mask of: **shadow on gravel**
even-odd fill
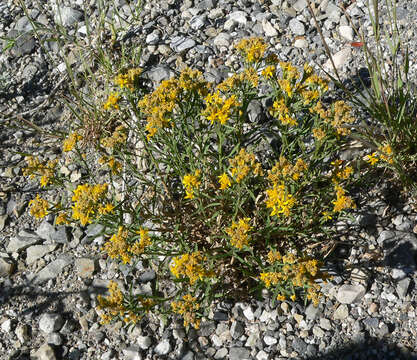
[[[313,357],[308,357],[307,360],[364,360],[362,359],[371,360],[417,360],[417,352],[411,352],[403,348],[389,342],[370,337],[370,338],[362,342],[355,343],[329,351],[327,354]]]

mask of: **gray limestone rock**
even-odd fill
[[[289,28],[294,35],[304,35],[305,33],[305,28],[304,24],[295,18],[294,18],[289,21]]]
[[[26,249],[26,263],[30,265],[31,264],[32,264],[45,255],[55,250],[57,246],[56,244],[49,244],[47,245],[38,245],[30,246],[30,247]]]
[[[166,355],[171,351],[171,347],[170,343],[168,339],[164,339],[158,343],[154,350],[157,355]]]
[[[26,249],[31,246],[39,243],[42,241],[40,238],[36,237],[16,236],[18,237],[12,237],[9,242],[5,250],[9,253],[20,252]]]
[[[249,350],[243,347],[231,347],[229,351],[229,360],[249,360],[251,359],[250,352]]]
[[[39,327],[42,332],[49,334],[58,331],[63,327],[64,321],[61,315],[60,314],[52,313],[46,313],[41,316],[39,323]]]
[[[67,6],[60,7],[58,6],[55,10],[55,14],[54,19],[56,23],[61,24],[65,27],[71,26],[78,23],[82,20],[84,16],[83,12],[80,11]]]
[[[56,278],[63,270],[66,267],[72,262],[72,257],[67,255],[66,257],[65,255],[53,261],[47,265],[36,274],[28,277],[30,281],[31,279],[35,283],[40,283],[52,279]]]
[[[358,301],[365,295],[366,291],[366,289],[361,285],[351,285],[345,284],[341,286],[340,287],[336,297],[339,302],[343,304],[351,304]]]

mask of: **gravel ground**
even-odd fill
[[[417,214],[410,202],[382,177],[376,187],[367,189],[357,200],[358,207],[353,221],[340,227],[340,242],[328,264],[334,275],[333,282],[323,287],[324,297],[317,308],[287,301],[273,305],[270,299],[248,303],[217,303],[198,331],[185,332],[180,321],[165,322],[151,315],[132,329],[123,328],[121,322],[105,326],[100,325],[95,309],[96,295],[103,292],[109,280],[118,277],[117,265],[104,259],[99,251],[103,240],[98,226],[70,229],[52,226],[53,217],[37,224],[28,214],[27,205],[40,188],[22,176],[23,153],[48,155],[51,159],[59,154],[59,146],[53,138],[43,136],[41,131],[61,131],[67,114],[59,99],[68,92],[62,55],[71,56],[71,43],[62,49],[53,41],[41,46],[28,18],[17,1],[5,0],[0,5],[0,38],[18,38],[13,47],[0,54],[0,333],[0,359],[136,359],[240,359],[417,359],[416,257],[417,251]],[[282,60],[301,65],[307,61],[323,65],[328,61],[304,0],[197,0],[177,1],[173,0],[145,1],[143,11],[135,19],[129,7],[134,1],[116,0],[107,15],[117,10],[123,17],[116,25],[126,29],[117,40],[132,46],[143,45],[141,64],[155,83],[174,74],[173,70],[188,65],[203,71],[207,78],[217,82],[239,67],[231,46],[241,38],[254,35],[264,37]],[[313,3],[322,30],[344,79],[350,80],[363,65],[359,50],[349,44],[358,40],[336,0],[317,0]],[[27,15],[47,27],[59,22],[68,32],[68,39],[83,40],[86,32],[83,5],[94,12],[96,2],[69,1],[56,5],[55,1],[41,2],[25,0]],[[396,11],[401,29],[409,40],[411,59],[415,58],[417,1],[401,1]],[[344,1],[354,24],[370,36],[372,30],[365,1]],[[149,288],[156,274],[140,268],[143,287]],[[72,56],[71,65],[75,74],[83,69],[80,60]],[[411,80],[416,80],[416,65],[411,63]],[[40,128],[35,131],[27,126],[27,121]],[[3,49],[11,43],[3,39]]]

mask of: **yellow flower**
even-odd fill
[[[389,144],[385,144],[378,147],[378,149],[380,152],[380,159],[390,164],[393,164],[393,151],[390,145]]]
[[[351,208],[353,209],[357,207],[351,198],[345,195],[345,191],[340,185],[336,185],[335,187],[336,193],[336,200],[332,202],[334,206],[333,212],[339,212],[345,209]]]
[[[265,201],[267,208],[272,208],[271,216],[283,214],[288,217],[290,214],[290,209],[294,206],[296,202],[293,196],[289,194],[284,184],[279,185],[274,183],[273,188],[266,190],[267,198]]]
[[[231,182],[227,174],[225,173],[221,174],[223,175],[218,176],[220,187],[221,190],[227,189],[226,188],[231,186]]]
[[[69,224],[71,222],[68,219],[67,214],[65,212],[60,212],[56,218],[55,223],[57,225],[65,224]]]
[[[216,91],[215,93],[207,95],[205,99],[206,103],[206,107],[202,114],[205,117],[213,124],[214,122],[218,122],[222,125],[226,124],[226,123],[230,118],[233,110],[240,106],[235,95],[232,95],[231,97],[224,99],[220,96],[220,92]]]
[[[272,108],[270,108],[270,114],[275,117],[276,117],[280,120],[283,125],[295,126],[298,124],[297,123],[296,119],[290,116],[290,112],[288,108],[285,104],[285,102],[283,98],[279,99],[281,100],[274,101]]]
[[[263,68],[261,75],[267,79],[272,78],[275,74],[276,69],[274,65],[269,65],[271,66],[267,66],[264,70]]]
[[[100,215],[100,208],[103,214],[103,201],[105,203],[108,186],[107,184],[98,184],[96,185],[84,184],[77,186],[73,193],[72,200],[74,203],[72,207],[72,218],[75,220],[79,220],[83,226],[90,222],[98,215]]]
[[[38,219],[43,218],[48,214],[48,209],[49,205],[48,201],[43,199],[39,197],[39,194],[37,194],[35,199],[31,200],[30,199],[29,205],[31,206],[30,210],[30,214]]]
[[[189,279],[189,282],[192,286],[198,280],[202,280],[206,277],[211,277],[212,273],[204,269],[203,261],[205,261],[206,257],[202,255],[200,251],[197,251],[190,254],[185,254],[181,256],[174,257],[173,260],[174,264],[169,267],[173,275],[177,278],[186,277]]]
[[[42,163],[39,159],[32,156],[27,156],[25,160],[27,164],[27,167],[23,169],[23,176],[29,176],[32,180],[37,175],[41,176],[40,183],[41,187],[45,187],[49,184],[52,183],[55,176],[55,169],[59,159],[51,160]]]
[[[248,233],[252,228],[249,224],[251,218],[242,218],[236,223],[233,221],[231,226],[224,231],[229,235],[231,239],[230,241],[231,245],[241,250],[242,250],[244,246],[248,246],[251,239]]]
[[[240,183],[243,179],[247,177],[251,171],[252,171],[255,176],[263,176],[263,171],[260,163],[256,162],[255,154],[246,151],[243,147],[237,155],[233,158],[229,160],[229,166],[231,167],[230,171],[233,177],[234,176],[237,183]]]
[[[199,188],[200,184],[201,186],[201,181],[199,180],[200,176],[200,170],[196,170],[193,174],[186,174],[183,179],[182,182],[185,189],[186,193],[185,199],[193,199],[194,197],[194,191]]]
[[[104,109],[107,110],[112,107],[116,109],[119,109],[118,101],[120,100],[120,95],[119,97],[118,93],[111,93],[108,98],[106,102],[103,106]]]
[[[133,68],[128,70],[126,74],[119,74],[114,80],[115,84],[123,88],[125,87],[131,91],[134,90],[134,86],[135,82],[140,74],[144,71],[140,68]]]
[[[73,132],[64,140],[63,145],[63,151],[66,152],[72,151],[74,147],[78,141],[82,140],[83,137],[79,134],[77,132]]]
[[[379,160],[378,158],[378,154],[375,152],[371,154],[366,156],[367,160],[366,161],[372,165],[372,166],[376,164]]]
[[[111,136],[102,138],[100,141],[101,145],[108,149],[112,149],[126,143],[127,139],[127,130],[125,126],[121,125],[117,127],[116,128]],[[109,166],[113,169],[117,170],[121,168],[121,163],[119,166],[113,156],[112,157],[106,158]],[[105,160],[103,156],[102,161]]]
[[[236,49],[243,55],[248,63],[252,63],[261,61],[267,48],[267,45],[262,38],[253,37],[248,39],[243,39],[236,45]]]
[[[191,294],[187,294],[182,297],[183,301],[173,301],[171,304],[172,311],[183,316],[184,322],[184,326],[187,327],[191,324],[195,329],[199,329],[200,324],[200,320],[196,318],[196,311],[199,311],[200,305],[196,302],[197,298],[192,296]]]

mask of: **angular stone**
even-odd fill
[[[77,275],[83,278],[90,278],[92,277],[95,270],[95,262],[93,259],[85,258],[80,258],[75,260],[75,271]]]
[[[305,33],[305,28],[304,24],[295,18],[294,18],[289,21],[289,28],[294,35],[304,35]]]
[[[325,318],[320,318],[320,327],[323,329],[327,330],[331,330],[332,327],[331,322],[329,319]]]
[[[137,343],[142,350],[147,350],[152,344],[152,339],[148,336],[138,336],[137,341]]]
[[[343,320],[347,318],[349,314],[348,308],[347,305],[343,304],[336,309],[336,310],[333,315],[333,319],[336,320]]]
[[[196,44],[194,40],[193,39],[187,38],[180,36],[175,36],[171,41],[170,45],[173,50],[178,53],[180,53],[194,47]]]
[[[26,263],[30,265],[31,264],[32,264],[45,255],[55,250],[57,246],[57,245],[53,244],[49,244],[47,245],[38,245],[30,246],[26,251]]]
[[[273,37],[277,36],[278,34],[278,32],[274,27],[268,20],[264,19],[262,21],[262,27],[264,32],[266,36]]]
[[[64,27],[70,26],[79,22],[83,19],[84,15],[82,12],[67,6],[62,6],[64,7],[60,7],[56,8],[54,19],[56,23],[62,24]]]
[[[11,258],[5,257],[0,257],[0,276],[5,277],[6,277],[10,276],[13,272],[15,268],[15,265]]]
[[[229,15],[229,19],[241,25],[245,26],[247,22],[246,13],[243,11],[236,11],[230,14]]]
[[[62,345],[63,341],[63,340],[61,336],[58,332],[53,332],[49,334],[48,333],[47,342],[48,344],[58,346]]]
[[[305,353],[307,348],[307,344],[301,339],[297,337],[293,340],[292,345],[293,349],[300,354],[304,354]]]
[[[90,237],[94,238],[102,234],[104,227],[102,224],[91,224],[87,226],[86,233],[87,236]]]
[[[257,353],[256,358],[256,360],[268,360],[269,358],[268,354],[265,351],[261,350]]]
[[[339,34],[344,38],[349,41],[353,41],[353,29],[349,26],[340,26],[339,29]]]
[[[41,239],[37,237],[26,237],[19,236],[15,237],[11,237],[9,242],[5,250],[9,253],[20,252],[24,250],[33,245],[37,244],[41,242]]]
[[[231,36],[227,33],[221,32],[223,33],[220,33],[214,38],[213,43],[214,45],[219,47],[222,46],[228,47],[230,44]]]
[[[214,356],[214,359],[225,359],[228,353],[228,350],[227,349],[223,347],[223,348],[217,350],[217,351]]]
[[[39,323],[39,329],[48,334],[60,330],[64,323],[64,321],[61,315],[60,314],[52,313],[46,313],[41,316]]]
[[[157,355],[166,355],[170,352],[171,348],[171,347],[170,343],[168,339],[163,339],[165,340],[160,341],[155,348],[154,351]]]
[[[409,278],[405,278],[399,281],[398,282],[396,286],[396,291],[400,299],[403,299],[407,294],[408,289],[410,284],[410,280]]]
[[[324,337],[325,333],[319,326],[315,326],[312,331],[314,336],[319,337],[317,338],[321,338]]]
[[[351,56],[351,48],[349,47],[350,48],[345,48],[341,50],[332,56],[333,62],[336,68],[337,69],[341,68],[343,65],[347,63]],[[324,65],[325,69],[333,71],[333,67],[332,63],[329,58]]]
[[[24,344],[29,340],[29,329],[27,325],[23,324],[24,325],[19,325],[15,330],[15,332],[16,336],[21,343]]]
[[[254,314],[252,309],[251,306],[247,306],[243,311],[244,316],[250,321],[253,321],[254,319]]]
[[[140,349],[134,346],[131,346],[122,350],[124,356],[123,359],[126,360],[142,360],[142,357],[140,353]]]
[[[269,346],[276,344],[279,341],[276,338],[268,335],[265,335],[263,339],[266,345]]]
[[[293,6],[293,7],[297,12],[301,12],[308,6],[307,1],[308,0],[298,0]]]
[[[55,229],[53,225],[47,221],[45,220],[44,220],[35,231],[38,236],[43,239],[49,241],[51,241],[52,234],[56,233],[55,232]]]
[[[43,344],[31,357],[31,359],[36,360],[55,360],[57,359],[56,356],[54,349],[48,344]]]
[[[357,302],[365,295],[366,291],[365,287],[361,285],[353,285],[343,284],[339,289],[336,297],[339,302],[343,304],[351,304]]]
[[[231,326],[230,331],[230,333],[233,339],[237,339],[243,335],[244,333],[244,327],[242,323],[238,321],[234,321]]]
[[[62,272],[64,268],[68,266],[72,261],[72,257],[65,255],[55,260],[46,266],[42,269],[36,274],[31,276],[28,276],[30,280],[31,280],[35,283],[41,283],[41,282],[55,278]]]
[[[243,347],[231,347],[229,351],[229,360],[249,360],[251,359],[250,352],[249,350]]]
[[[311,302],[307,307],[305,311],[306,319],[311,320],[315,320],[318,315],[320,311],[318,306],[314,306],[313,302],[312,304]]]

